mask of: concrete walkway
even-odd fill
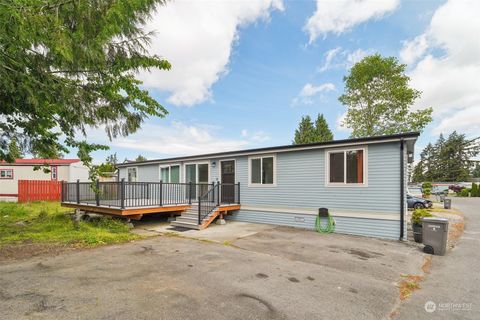
[[[480,241],[480,198],[454,198],[451,204],[465,214],[465,232],[457,246],[450,251],[445,257],[433,256],[431,271],[425,281],[420,284],[422,288],[414,293],[400,308],[398,319],[480,319],[480,255],[479,251]],[[429,303],[429,313],[425,307],[425,303]]]

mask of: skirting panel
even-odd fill
[[[400,221],[392,220],[374,219],[368,218],[338,217],[334,217],[336,223],[335,230],[336,233],[357,235],[384,238],[393,239],[398,240],[400,235]],[[295,227],[314,230],[315,226],[316,216],[314,215],[289,213],[284,213],[244,210],[234,211],[225,218],[231,220],[256,223],[269,224]]]

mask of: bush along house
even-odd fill
[[[326,208],[335,221],[335,232],[392,239],[406,239],[406,203],[407,163],[413,160],[414,145],[420,133],[400,134],[341,140],[299,145],[290,145],[134,162],[118,164],[120,181],[115,186],[105,185],[100,186],[104,193],[96,196],[83,185],[64,184],[62,200],[65,205],[78,208],[102,207],[114,214],[129,215],[133,218],[139,218],[148,212],[173,211],[180,213],[173,225],[201,229],[220,215],[225,216],[227,220],[231,220],[315,229],[315,222],[321,208]]]

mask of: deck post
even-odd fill
[[[65,200],[64,194],[65,192],[65,182],[63,179],[61,182],[61,202],[64,202]]]
[[[192,183],[190,180],[189,185],[189,204],[193,203],[192,202]]]
[[[80,181],[81,180],[77,179],[76,186],[76,196],[77,204],[81,203],[80,202]]]
[[[99,206],[100,206],[100,183],[97,177],[96,184],[95,197],[96,201],[96,205]]]
[[[221,185],[219,181],[217,181],[217,206],[221,205],[220,204],[220,189]]]
[[[161,179],[160,181],[159,188],[160,186],[159,195],[159,205],[162,206],[163,206],[163,182]]]
[[[212,201],[210,202],[215,203],[215,189],[214,191],[215,187],[215,182],[213,182],[211,183],[212,189],[211,188],[212,192]]]
[[[198,200],[198,225],[201,225],[201,198],[199,195]]]
[[[124,209],[125,207],[125,178],[122,178],[121,182],[120,195],[121,209]]]
[[[240,204],[240,182],[238,182],[238,204]]]

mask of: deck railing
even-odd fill
[[[240,183],[235,184],[221,183],[217,182],[211,184],[206,192],[198,197],[198,225],[202,224],[203,220],[207,218],[212,211],[217,207],[222,204],[240,204]]]
[[[94,183],[77,181],[72,183],[62,182],[62,188],[61,201],[67,203],[72,203],[97,206],[102,206],[125,209],[125,208],[140,207],[178,205],[187,205],[197,201],[198,197],[203,196],[213,184],[199,183],[177,183],[151,182],[128,182],[123,179],[121,181],[109,182],[100,182]],[[230,185],[224,184],[219,184],[218,190],[223,190],[221,195],[217,195],[218,201],[228,203],[236,203],[239,199],[240,193],[234,189],[230,190]],[[230,196],[229,192],[235,193]]]

